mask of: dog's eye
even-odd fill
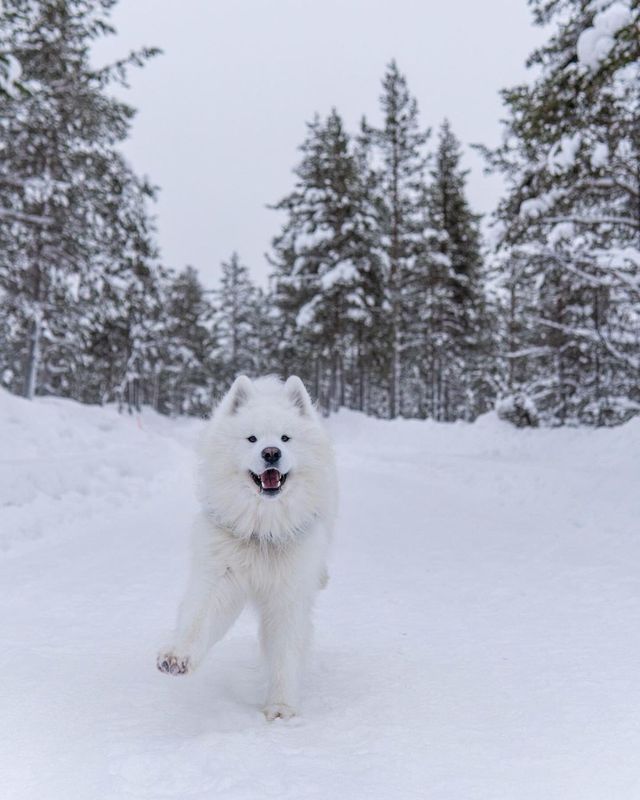
[[[254,435],[252,435],[248,437],[247,436],[247,440],[252,443],[254,443],[257,441],[257,437]]]
[[[286,435],[282,435],[281,437],[281,441],[284,442],[288,442],[290,439],[290,437]]]

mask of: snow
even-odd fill
[[[172,441],[159,437],[157,427],[176,425],[161,417],[154,418],[156,424],[152,434],[145,426],[151,412],[146,412],[144,418],[120,415],[113,407],[102,409],[53,398],[39,399],[35,406],[0,389],[0,426],[2,446],[0,453],[0,555],[21,553],[46,537],[48,544],[57,541],[57,537],[72,536],[76,528],[108,518],[114,508],[153,492],[155,483],[163,474],[161,466],[170,456],[181,457],[184,448],[177,445],[167,450]],[[81,520],[76,519],[81,508],[83,516]],[[168,463],[166,467],[173,474],[173,467]]]
[[[519,214],[522,219],[534,219],[540,217],[550,210],[562,195],[562,190],[558,189],[551,189],[551,190],[538,196],[526,199],[521,203]]]
[[[607,260],[610,266],[618,269],[631,266],[632,267],[640,269],[640,249],[631,246],[625,247],[611,247],[605,250],[600,251],[596,250],[596,253],[601,256],[601,260]]]
[[[609,160],[609,149],[607,144],[603,142],[598,142],[594,145],[591,157],[591,163],[594,168],[601,168],[606,166]]]
[[[313,324],[316,309],[319,304],[321,299],[319,295],[317,295],[301,307],[296,317],[296,323],[297,327],[302,329],[308,327]]]
[[[554,225],[549,232],[547,239],[548,243],[552,248],[563,242],[570,241],[575,234],[575,226],[569,222],[562,222]]]
[[[435,265],[447,268],[451,267],[452,264],[450,255],[436,251],[430,252],[430,259]]]
[[[628,0],[617,0],[610,5],[597,13],[594,17],[592,26],[584,30],[580,35],[577,42],[577,52],[579,62],[591,70],[597,69],[601,62],[608,58],[615,43],[615,37],[618,32],[631,23],[632,19],[632,13]]]
[[[354,265],[350,262],[341,262],[320,276],[320,285],[324,293],[329,291],[337,285],[348,285],[356,279],[358,274]]]
[[[627,160],[631,158],[634,152],[634,146],[631,141],[627,138],[621,138],[616,147],[616,156],[622,160]]]
[[[573,167],[582,141],[582,136],[579,132],[574,134],[563,136],[559,142],[553,146],[547,159],[548,168],[552,174],[559,174]]]
[[[0,56],[0,90],[12,97],[17,97],[17,83],[20,79],[21,75],[21,66],[18,60],[12,54],[5,53]],[[0,3],[0,13],[2,13],[2,3]]]
[[[343,503],[328,587],[318,598],[315,639],[302,716],[289,723],[266,723],[259,711],[263,687],[252,616],[245,616],[191,679],[168,679],[155,671],[155,650],[174,614],[185,576],[187,525],[193,506],[193,445],[203,430],[200,420],[167,420],[147,411],[140,417],[49,398],[29,403],[0,391],[0,529],[2,536],[0,574],[3,681],[0,756],[3,795],[14,800],[109,800],[307,798],[474,800],[593,800],[637,797],[640,790],[638,706],[640,647],[639,514],[640,418],[616,429],[517,430],[490,413],[472,425],[408,421],[384,422],[343,411],[329,421],[337,446]]]

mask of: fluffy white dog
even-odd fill
[[[252,380],[240,375],[220,403],[206,431],[201,450],[200,492],[201,511],[194,525],[191,573],[186,594],[180,608],[174,642],[158,656],[158,669],[173,676],[194,671],[212,645],[223,637],[249,599],[257,607],[260,620],[260,637],[268,668],[269,686],[264,712],[268,720],[293,717],[298,706],[300,673],[311,630],[310,612],[316,592],[327,583],[326,556],[336,510],[336,474],[331,444],[301,380],[293,375],[284,383],[273,376]]]

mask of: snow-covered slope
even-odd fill
[[[172,680],[155,672],[155,647],[172,618],[185,576],[187,524],[194,505],[192,448],[203,423],[165,420],[146,411],[141,419],[58,400],[23,401],[0,392],[0,599],[1,663],[0,796],[18,800],[110,800],[303,798],[471,800],[629,800],[640,796],[640,501],[640,419],[614,430],[516,431],[489,415],[473,425],[374,421],[348,412],[331,419],[340,464],[342,509],[328,589],[320,595],[316,616],[316,642],[308,676],[303,716],[289,723],[266,723],[258,710],[263,688],[252,617],[246,615],[193,678]]]

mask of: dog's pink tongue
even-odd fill
[[[276,469],[268,469],[260,475],[262,487],[266,489],[275,489],[279,487],[280,479],[280,472]]]

